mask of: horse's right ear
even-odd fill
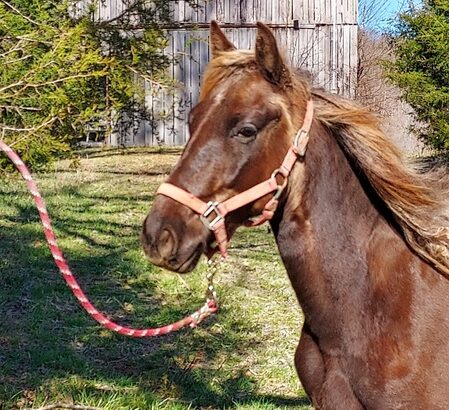
[[[228,39],[218,25],[216,21],[212,20],[210,27],[210,46],[212,57],[213,58],[217,57],[221,52],[226,51],[231,51],[237,49]]]

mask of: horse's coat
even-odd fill
[[[305,160],[296,164],[279,207],[271,224],[283,262],[304,313],[305,323],[295,357],[295,364],[302,384],[317,409],[423,409],[449,409],[449,214],[447,198],[448,179],[444,176],[438,183],[435,174],[420,174],[403,164],[400,153],[383,135],[371,114],[342,99],[311,88],[304,75],[292,73],[284,63],[272,34],[266,26],[259,24],[255,53],[237,51],[214,22],[211,27],[211,43],[213,59],[206,73],[199,104],[191,111],[189,123],[192,136],[168,181],[203,199],[219,201],[247,189],[268,177],[281,161],[303,119],[307,100],[312,97],[317,109]],[[144,224],[142,238],[145,250],[154,263],[179,272],[191,271],[213,238],[192,211],[169,198],[158,195]],[[259,213],[269,198],[265,197],[229,215],[226,222],[229,237],[249,217]],[[255,126],[257,134],[253,135],[247,129]]]

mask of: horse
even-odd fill
[[[142,245],[151,262],[175,272],[188,272],[194,268],[202,254],[209,254],[215,239],[208,223],[221,218],[226,238],[231,238],[235,230],[263,212],[274,196],[277,207],[272,208],[270,224],[282,260],[305,318],[294,361],[299,378],[314,407],[322,410],[395,409],[449,409],[449,219],[447,170],[424,170],[408,161],[382,131],[377,117],[354,102],[312,87],[308,76],[288,66],[270,29],[258,22],[255,51],[237,50],[216,23],[212,21],[210,31],[211,60],[205,72],[198,103],[189,114],[190,137],[180,158],[167,180],[171,187],[177,187],[187,200],[198,200],[200,205],[209,201],[209,214],[202,215],[175,195],[159,192],[143,224]],[[276,181],[277,191],[254,198],[220,218],[219,206],[266,180]],[[305,152],[297,153],[290,174],[279,171],[297,130],[304,126],[311,103],[313,111]]]

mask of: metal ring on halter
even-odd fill
[[[213,201],[209,201],[207,204],[208,207],[205,212],[201,215],[200,214],[200,218],[203,223],[208,229],[213,231],[216,224],[224,218],[220,213],[218,209],[219,203],[220,202]],[[214,211],[216,215],[216,216],[211,222],[207,219]]]
[[[288,177],[285,176],[282,172],[280,168],[278,168],[271,174],[271,178],[274,179],[276,179],[276,177],[278,174],[282,176],[284,179],[283,183],[282,184],[277,186],[277,189],[273,197],[275,199],[279,199],[279,198],[286,186],[288,181]]]

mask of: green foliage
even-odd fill
[[[276,249],[274,238],[263,228],[237,231],[233,239],[230,259],[217,274],[216,283],[220,298],[220,312],[197,327],[159,338],[140,340],[118,336],[101,328],[80,307],[58,272],[43,238],[42,227],[24,183],[17,175],[0,175],[0,303],[2,318],[0,322],[0,406],[1,410],[36,409],[58,403],[96,407],[105,410],[184,410],[207,409],[264,410],[312,410],[300,386],[292,363],[303,317]],[[179,158],[179,152],[171,148],[158,153],[158,149],[106,150],[87,150],[76,173],[72,172],[68,161],[57,162],[56,172],[40,172],[38,182],[52,218],[59,243],[88,297],[102,310],[120,323],[140,327],[161,325],[171,320],[178,320],[204,303],[205,263],[201,263],[195,271],[182,277],[150,265],[142,250],[139,238],[142,222],[154,198],[153,194]]]
[[[425,143],[439,150],[449,151],[449,0],[426,0],[422,9],[401,14],[397,35],[395,39],[397,60],[387,65],[388,77],[404,91],[404,99],[414,108],[417,120],[426,125],[417,130],[420,136]]]
[[[163,32],[159,27],[161,23],[169,21],[170,15],[167,2],[161,0],[150,2],[142,0],[126,0],[124,12],[115,18],[108,21],[95,20],[98,3],[87,4],[80,11],[80,2],[67,2],[61,3],[51,0],[0,0],[0,136],[13,146],[31,167],[39,167],[70,151],[74,142],[82,136],[87,123],[101,123],[110,131],[120,116],[128,118],[136,113],[145,114],[143,107],[143,94],[135,78],[144,78],[159,87],[171,83],[164,72],[169,62],[163,52],[166,42]]]

